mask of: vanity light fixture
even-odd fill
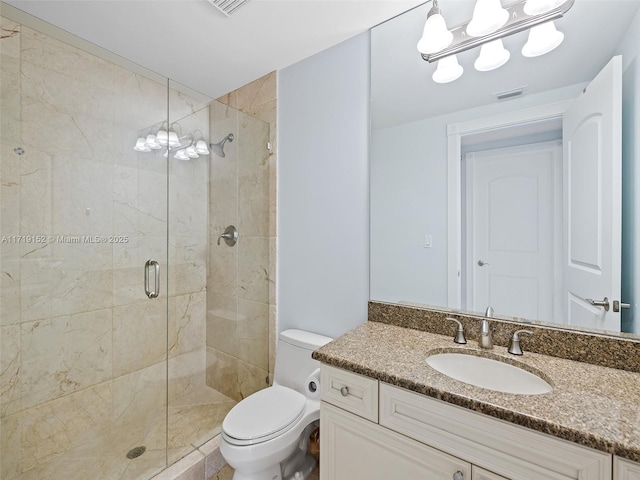
[[[202,155],[209,155],[209,149],[201,131],[196,129],[193,134],[189,133],[182,135],[182,128],[176,121],[167,127],[167,122],[162,122],[140,132],[133,148],[136,151],[145,153],[162,150],[164,158],[168,158],[170,152],[174,152],[173,158],[184,161],[198,158]],[[146,135],[142,132],[147,132]]]
[[[433,0],[433,6],[428,13],[426,22],[423,30],[423,34],[416,47],[420,53],[429,54],[437,52],[449,46],[453,40],[453,34],[447,28],[444,18],[441,13],[437,0]]]
[[[564,34],[556,29],[554,20],[562,17],[573,5],[576,0],[520,0],[503,7],[499,0],[477,0],[472,20],[452,28],[449,32],[454,39],[441,48],[446,35],[442,31],[442,26],[447,27],[436,0],[428,15],[423,34],[418,44],[418,49],[423,59],[429,63],[451,58],[445,62],[439,62],[438,67],[432,78],[436,83],[445,83],[453,81],[461,76],[463,69],[458,63],[454,55],[481,46],[480,55],[473,65],[480,71],[491,71],[503,65],[510,59],[510,54],[504,47],[501,39],[520,32],[529,31],[529,38],[521,52],[524,57],[534,57],[548,53],[560,45],[564,38]],[[432,17],[440,17],[434,22]]]

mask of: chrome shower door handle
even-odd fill
[[[151,259],[146,262],[145,267],[145,293],[149,299],[157,298],[159,294],[160,278],[160,266],[158,262],[152,259]],[[150,289],[150,271],[153,266],[155,274],[155,284],[153,290]]]

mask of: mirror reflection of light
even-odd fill
[[[558,47],[564,39],[564,34],[556,29],[554,21],[552,21],[533,27],[529,32],[528,42],[522,47],[522,55],[526,57],[534,57],[546,54]]]
[[[489,71],[494,70],[504,65],[510,59],[510,52],[505,49],[501,39],[496,40],[485,44],[481,46],[480,54],[474,64],[475,69],[479,71]]]
[[[503,8],[499,0],[477,0],[475,5],[472,19],[467,28],[467,34],[473,37],[478,37],[493,33],[506,24],[509,18],[509,14],[507,10]]]
[[[432,77],[433,81],[437,83],[447,83],[452,82],[457,79],[462,75],[464,70],[462,66],[458,63],[456,54],[451,56],[446,57],[438,61],[438,66]]]

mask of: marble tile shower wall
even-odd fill
[[[275,350],[276,310],[275,294],[276,228],[275,218],[276,208],[276,73],[273,72],[211,103],[210,123],[212,139],[220,139],[232,132],[238,141],[226,145],[226,158],[212,157],[210,173],[210,234],[207,304],[207,385],[237,400],[265,387],[273,371]],[[239,243],[233,248],[217,244],[217,236],[230,224],[237,225],[239,232]]]
[[[2,452],[0,478],[8,480],[30,472],[35,479],[40,468],[78,446],[99,441],[101,434],[127,424],[129,430],[121,448],[144,443],[149,460],[164,467],[167,337],[169,342],[170,397],[177,397],[192,384],[205,381],[206,342],[207,162],[174,162],[171,166],[168,191],[166,165],[157,154],[138,154],[131,149],[140,128],[160,122],[167,115],[167,86],[146,78],[7,19],[0,19],[1,34],[0,197],[0,232],[5,240],[0,245],[0,448]],[[155,257],[167,273],[167,222],[169,222],[170,291],[154,301],[147,300],[141,284],[143,262]],[[202,110],[196,100],[170,89],[169,96],[172,119],[186,118],[207,132],[209,108]],[[79,236],[128,236],[126,243],[68,243],[63,239]],[[50,239],[31,243],[6,241],[8,237],[37,235]],[[109,452],[102,452],[91,473],[96,477]],[[86,478],[69,463],[69,478]],[[20,156],[13,152],[18,146],[26,152]],[[167,194],[171,205],[167,214]]]

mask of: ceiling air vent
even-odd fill
[[[527,85],[525,85],[514,89],[496,93],[493,94],[498,101],[510,99],[518,97],[523,95]]]
[[[208,0],[211,5],[212,5],[226,16],[228,17],[247,2],[249,0]]]

